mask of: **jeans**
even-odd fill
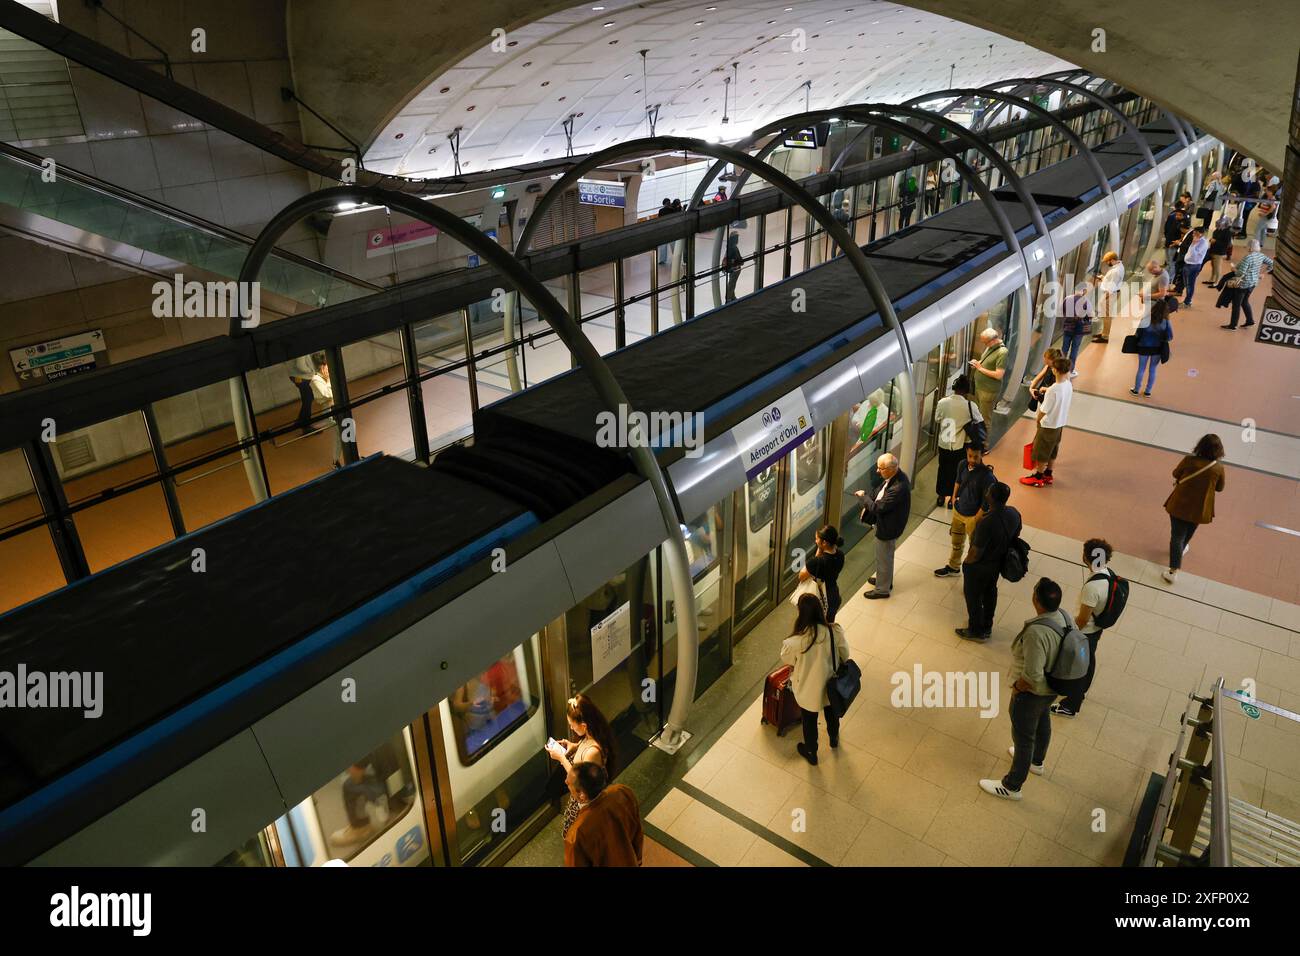
[[[801,708],[802,725],[805,748],[811,755],[816,755],[818,747],[818,712]],[[826,718],[828,735],[833,744],[838,742],[840,719],[833,707],[827,706],[823,712]]]
[[[999,564],[988,562],[962,564],[963,580],[963,590],[968,613],[968,630],[976,634],[990,634],[993,625],[997,603],[997,589],[999,574]]]
[[[1254,288],[1243,288],[1233,289],[1232,304],[1232,310],[1230,324],[1231,328],[1237,328],[1240,313],[1244,312],[1246,319],[1245,326],[1254,325],[1253,311],[1249,300]]]
[[[1138,367],[1134,387],[1135,391],[1150,393],[1153,387],[1160,362],[1160,356],[1140,354],[1138,358]],[[1147,379],[1145,389],[1141,385],[1144,372],[1146,373]]]
[[[730,302],[736,300],[736,287],[742,271],[738,269],[733,271],[728,271],[726,282],[726,290],[725,301]]]
[[[1083,333],[1065,333],[1062,340],[1062,351],[1071,363],[1071,370],[1073,371],[1081,345],[1085,337]]]
[[[1184,299],[1184,305],[1191,306],[1196,282],[1200,272],[1204,266],[1204,262],[1199,263],[1184,263],[1184,280],[1186,287],[1186,293]]]
[[[1268,224],[1270,220],[1270,216],[1263,214],[1259,215],[1254,237],[1262,246],[1267,237]]]
[[[894,566],[894,556],[898,539],[882,540],[877,536],[875,545],[876,567],[876,583],[874,587],[877,592],[889,593],[892,589],[892,585]]]
[[[1169,566],[1171,570],[1178,570],[1181,566],[1181,561],[1184,551],[1189,544],[1198,526],[1195,522],[1189,522],[1171,515],[1170,520],[1171,525],[1170,556]]]
[[[658,251],[658,263],[661,265],[667,265],[669,261],[669,257],[671,246],[671,244],[660,244]]]
[[[1010,716],[1012,728],[1012,738],[1015,749],[1011,770],[1002,780],[1002,785],[1008,790],[1019,791],[1027,778],[1030,764],[1041,765],[1046,756],[1051,736],[1050,707],[1055,698],[1055,694],[1039,695],[1026,692],[1014,692],[1010,704]]]
[[[1092,634],[1086,634],[1089,644],[1090,658],[1088,668],[1081,686],[1062,700],[1062,704],[1076,714],[1080,712],[1086,695],[1095,677],[1098,642],[1104,629]]]
[[[310,430],[310,422],[312,405],[314,400],[314,394],[309,380],[300,378],[290,378],[297,388],[300,396],[300,405],[297,423],[305,436]]]
[[[910,205],[905,204],[900,207],[898,230],[902,230],[909,225],[915,207],[914,203]]]

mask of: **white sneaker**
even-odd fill
[[[1008,789],[1003,786],[1000,780],[988,779],[983,779],[979,781],[979,786],[986,792],[992,795],[1005,799],[1016,801],[1022,800],[1022,794],[1018,791],[1013,791]]]
[[[1182,552],[1184,556],[1189,552],[1190,548],[1190,543],[1189,543],[1184,546],[1183,552]]]
[[[1164,580],[1168,583],[1171,584],[1175,583],[1177,572],[1176,570],[1164,570],[1161,575]]]
[[[1070,378],[1073,379],[1077,377],[1079,372],[1072,370],[1069,375]]]
[[[1044,764],[1035,764],[1031,762],[1029,769],[1031,773],[1038,775],[1044,775]],[[1014,759],[1015,753],[1015,748],[1013,744],[1008,750],[1010,756]]]

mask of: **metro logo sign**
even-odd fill
[[[1255,341],[1258,342],[1300,349],[1300,316],[1297,316],[1278,306],[1274,299],[1270,297],[1266,302],[1257,330]]]

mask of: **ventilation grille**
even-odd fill
[[[58,440],[55,444],[59,457],[62,472],[73,472],[97,461],[92,441],[88,433]]]

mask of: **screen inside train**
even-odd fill
[[[464,756],[470,759],[486,748],[495,739],[528,715],[528,706],[523,694],[514,652],[499,660],[481,674],[461,686],[450,699],[450,708]]]

